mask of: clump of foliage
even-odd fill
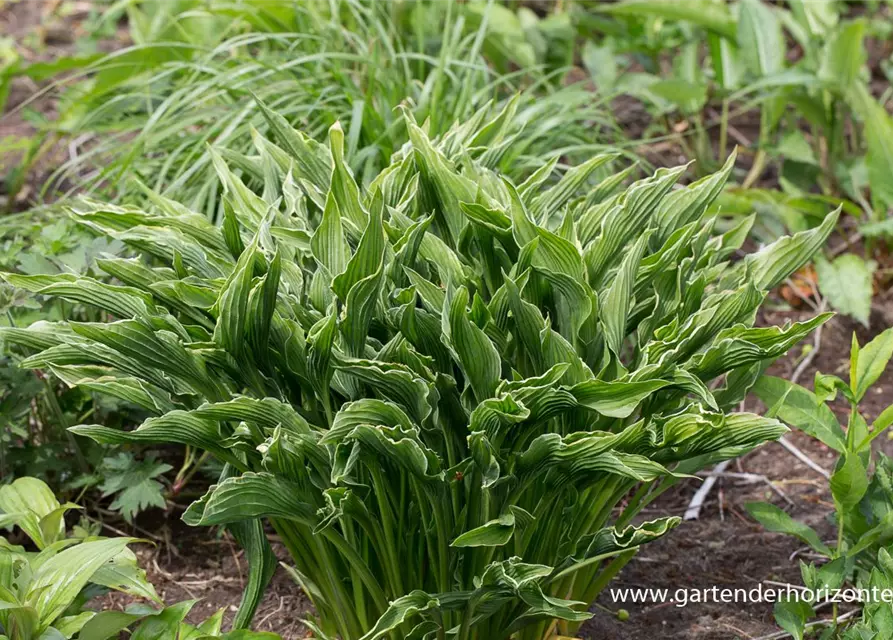
[[[283,117],[261,107],[276,141],[255,138],[265,181],[259,197],[215,155],[225,196],[222,228],[175,202],[149,192],[151,210],[85,201],[71,209],[78,220],[141,251],[143,258],[100,260],[99,265],[121,285],[72,276],[5,276],[15,286],[99,306],[118,321],[45,324],[2,331],[7,342],[38,351],[22,364],[54,371],[70,383],[116,395],[157,414],[132,432],[88,424],[73,431],[105,443],[177,442],[209,452],[227,464],[222,479],[183,516],[192,525],[230,525],[253,562],[239,617],[249,619],[275,564],[260,522],[269,520],[293,558],[292,574],[316,607],[317,620],[307,622],[320,637],[349,639],[458,637],[537,639],[579,628],[589,604],[642,544],[677,526],[678,517],[629,524],[645,504],[684,475],[750,450],[786,431],[777,420],[726,410],[740,401],[767,361],[784,353],[828,316],[783,327],[751,328],[765,293],[808,259],[836,224],[835,212],[819,228],[787,237],[731,265],[752,220],[719,234],[705,211],[727,181],[733,159],[718,173],[686,187],[673,188],[686,167],[662,170],[623,189],[624,170],[592,185],[592,174],[617,159],[603,154],[568,170],[547,187],[557,161],[545,161],[521,184],[487,168],[509,123],[510,106],[492,117],[486,109],[434,139],[404,111],[410,141],[368,186],[358,184],[345,160],[345,135],[336,123],[324,145],[291,128]]]
[[[212,141],[252,190],[263,191],[265,168],[251,138],[269,127],[253,96],[264,96],[287,118],[320,140],[336,119],[346,122],[345,155],[359,180],[371,180],[409,138],[397,105],[411,109],[432,133],[443,132],[453,121],[501,115],[507,122],[496,137],[484,134],[469,151],[481,163],[520,179],[535,170],[540,157],[571,158],[593,153],[598,136],[610,125],[599,98],[585,87],[559,87],[571,50],[565,47],[561,60],[548,54],[568,15],[561,12],[541,20],[525,8],[516,13],[496,3],[384,3],[355,0],[329,2],[281,0],[142,0],[110,4],[96,29],[112,29],[125,12],[134,46],[104,56],[93,51],[13,70],[39,81],[61,72],[73,74],[60,96],[57,120],[43,123],[19,165],[10,168],[5,189],[12,204],[32,162],[62,138],[91,140],[58,175],[111,191],[130,201],[146,198],[143,182],[214,218],[223,218],[221,193],[208,145]],[[145,416],[124,401],[104,399],[84,389],[66,389],[53,374],[39,377],[16,368],[20,355],[11,352],[0,364],[0,476],[10,478],[26,473],[46,479],[55,489],[99,487],[128,520],[144,507],[163,505],[162,489],[152,476],[125,492],[108,490],[122,474],[137,475],[152,467],[136,458],[124,469],[105,448],[78,444],[63,430],[92,414],[91,420],[114,426],[140,421]],[[96,276],[93,259],[101,251],[118,253],[121,243],[91,236],[52,207],[7,217],[0,224],[0,270],[28,275],[62,273]],[[0,284],[0,325],[26,326],[39,319],[98,321],[95,310]],[[203,459],[186,452],[184,468],[170,483],[175,494]],[[85,168],[101,165],[100,173],[86,175]],[[0,91],[10,77],[0,72]]]
[[[793,0],[776,6],[761,0],[728,2],[628,0],[596,9],[620,20],[599,48],[591,42],[587,48],[593,72],[604,82],[622,83],[619,88],[639,96],[664,113],[676,111],[692,119],[698,157],[708,163],[714,152],[707,139],[705,108],[711,102],[722,106],[721,117],[711,124],[719,127],[719,158],[724,157],[729,125],[746,113],[758,111],[760,124],[754,166],[744,186],[754,183],[770,158],[778,161],[781,187],[792,192],[809,193],[817,183],[826,194],[843,195],[863,203],[863,190],[870,183],[875,206],[866,206],[880,216],[893,204],[884,176],[890,172],[890,148],[893,143],[893,122],[869,91],[865,37],[874,32],[885,38],[889,35],[883,10],[871,21],[871,12],[856,11],[861,17],[848,19],[849,8],[843,3],[814,3]],[[635,52],[650,72],[623,74],[621,69],[608,70],[593,63],[609,61],[604,48],[616,53]],[[671,78],[661,73],[661,57],[676,50]]]
[[[128,545],[139,541],[131,538],[103,538],[95,536],[88,528],[76,527],[69,535],[66,531],[64,517],[68,510],[79,508],[71,503],[60,504],[46,484],[37,478],[22,477],[0,488],[0,526],[8,528],[19,527],[37,549],[35,553],[0,537],[0,640],[53,640],[67,638],[79,640],[106,640],[119,637],[119,632],[129,628],[134,639],[160,638],[198,640],[221,638],[232,640],[281,640],[278,635],[240,630],[222,634],[223,609],[196,627],[183,621],[195,602],[188,601],[165,608]],[[162,606],[157,608],[142,604],[131,605],[126,611],[94,611],[83,608],[89,600],[110,590],[116,590]]]
[[[869,475],[873,457],[872,442],[893,424],[893,406],[887,408],[869,425],[859,409],[860,403],[885,370],[893,352],[893,329],[887,329],[861,348],[853,334],[848,383],[835,375],[816,373],[814,392],[780,378],[765,376],[755,385],[754,392],[769,406],[769,413],[815,438],[839,454],[829,485],[835,506],[834,518],[838,533],[835,545],[829,546],[813,528],[792,518],[782,510],[769,503],[751,503],[747,510],[768,529],[794,535],[829,560],[823,566],[800,562],[805,588],[813,592],[822,589],[838,590],[848,581],[857,588],[868,589],[877,585],[876,595],[893,585],[893,562],[889,556],[893,539],[893,461],[880,453],[873,474]],[[889,602],[866,602],[861,620],[839,621],[835,602],[833,622],[821,638],[842,638],[885,637],[891,627],[891,608]],[[781,626],[799,639],[816,613],[810,602],[796,600],[776,604],[776,618]],[[842,427],[829,405],[840,394],[850,405],[846,429]],[[882,635],[864,635],[871,630]]]

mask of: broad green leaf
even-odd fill
[[[378,620],[373,627],[359,640],[377,640],[383,637],[406,621],[421,613],[439,609],[440,605],[437,599],[421,591],[416,590],[391,602],[389,608]]]
[[[865,467],[860,457],[857,453],[846,452],[840,459],[830,479],[830,490],[840,513],[845,513],[858,504],[868,487],[868,479]]]
[[[823,244],[834,228],[840,213],[839,208],[826,217],[820,226],[810,230],[800,232],[792,236],[786,236],[769,245],[758,252],[747,256],[743,263],[752,271],[758,289],[768,290],[776,286],[797,269],[808,261]]]
[[[810,435],[840,453],[846,450],[846,435],[834,414],[827,406],[818,400],[814,394],[804,388],[780,378],[771,376],[762,376],[753,387],[753,391],[778,418]]]
[[[611,382],[604,382],[600,380],[590,380],[575,385],[568,390],[580,405],[593,410],[603,415],[618,418],[625,418],[631,415],[642,401],[660,389],[669,385],[669,381],[661,380],[629,381],[620,380]]]
[[[707,99],[707,85],[703,83],[697,83],[673,78],[652,83],[649,87],[649,91],[679,107],[683,112],[688,113],[694,112],[701,108]]]
[[[868,343],[859,349],[855,365],[855,375],[850,382],[857,402],[862,400],[870,388],[880,377],[886,369],[891,357],[893,357],[893,328],[886,330],[879,334]]]
[[[838,392],[842,392],[848,400],[854,400],[854,398],[848,384],[836,376],[816,372],[814,383],[816,402],[821,403],[832,401],[836,398]]]
[[[653,17],[674,21],[687,21],[716,33],[724,37],[733,38],[735,34],[735,22],[726,5],[702,0],[683,0],[676,2],[668,2],[661,0],[628,0],[619,3],[599,6],[599,10],[610,14],[636,17],[640,16]]]
[[[130,550],[125,550],[108,563],[101,567],[92,575],[90,582],[99,585],[162,604],[161,600],[157,594],[153,585],[148,581],[145,571],[139,568],[136,557]]]
[[[852,546],[846,549],[847,557],[854,557],[873,546],[879,542],[884,543],[893,536],[893,513],[888,512],[878,524],[867,531],[861,534]]]
[[[220,524],[226,524],[264,517],[291,519],[306,523],[316,523],[315,509],[299,500],[300,490],[284,479],[268,473],[247,473],[242,475],[228,478],[220,484],[212,486],[202,498],[191,505],[183,515],[183,521],[192,526]]]
[[[506,545],[511,539],[516,527],[520,524],[516,520],[516,509],[514,508],[508,512],[474,529],[465,532],[454,539],[450,545],[454,547],[492,547]],[[531,515],[521,511],[526,519],[532,519]]]
[[[107,640],[118,637],[119,632],[130,627],[134,623],[152,614],[136,613],[131,613],[120,611],[109,610],[96,613],[82,628],[77,640]]]
[[[820,290],[826,297],[834,308],[853,317],[867,327],[871,306],[873,283],[873,275],[876,265],[873,261],[866,261],[854,254],[846,253],[830,262],[822,258],[815,262]]]
[[[774,607],[774,617],[779,626],[791,635],[796,640],[803,640],[806,629],[806,622],[815,616],[815,612],[811,604],[803,600],[798,598],[794,599],[777,601]]]
[[[783,70],[785,48],[784,35],[779,21],[770,6],[758,0],[743,0],[740,4],[737,29],[737,44],[745,61],[751,72],[760,77],[770,76]]]
[[[85,611],[75,615],[65,616],[57,620],[52,628],[56,629],[60,633],[63,638],[71,638],[96,614],[91,611]]]
[[[165,608],[157,614],[145,618],[132,633],[131,640],[165,640],[179,636],[180,625],[196,603],[194,600],[188,600]]]
[[[31,477],[21,477],[9,484],[0,486],[0,513],[12,517],[12,522],[20,526],[36,545],[41,550],[64,537],[64,521],[61,516],[69,508],[75,505],[60,505],[50,488],[40,479]]]
[[[823,555],[830,557],[833,555],[831,549],[823,543],[817,532],[806,524],[797,521],[782,510],[768,503],[754,502],[745,505],[748,513],[770,531],[792,535],[801,540]]]
[[[122,552],[128,544],[136,540],[129,538],[111,538],[84,542],[62,551],[47,560],[34,574],[25,597],[25,603],[31,605],[39,612],[41,628],[46,628],[64,612],[91,579],[94,573]]]

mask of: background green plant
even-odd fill
[[[847,199],[858,205],[848,207],[866,238],[887,237],[891,224],[886,215],[893,205],[888,177],[893,171],[893,119],[885,107],[891,95],[874,95],[866,41],[889,42],[890,9],[881,3],[809,2],[794,0],[778,4],[752,0],[738,2],[629,0],[617,3],[588,6],[596,15],[587,19],[603,36],[589,41],[580,55],[602,91],[636,96],[652,110],[650,132],[675,139],[703,173],[723,160],[737,126],[752,138],[744,151],[753,157],[746,177],[719,204],[727,213],[738,209],[747,216],[755,209],[774,218],[760,238],[768,242],[779,234],[779,223],[795,231],[818,224],[827,205],[815,192],[832,199]],[[832,256],[817,263],[820,289],[833,307],[868,325],[875,265],[868,255]],[[685,134],[671,128],[668,116],[690,124]],[[779,187],[756,189],[767,174]]]
[[[77,184],[133,199],[140,193],[132,176],[212,217],[222,215],[208,143],[227,150],[232,158],[252,151],[252,128],[264,135],[267,125],[251,97],[257,95],[293,124],[318,140],[336,120],[345,123],[347,157],[359,180],[369,182],[408,139],[397,106],[411,108],[418,122],[427,121],[432,134],[441,134],[454,122],[466,119],[490,100],[503,100],[521,90],[516,133],[525,142],[514,146],[516,157],[502,158],[500,169],[518,178],[540,157],[578,158],[592,153],[613,121],[589,86],[562,86],[573,55],[573,32],[568,14],[559,10],[542,19],[525,7],[515,12],[495,2],[458,3],[434,1],[381,3],[359,0],[328,2],[281,0],[177,0],[146,0],[126,5],[134,46],[94,62],[83,70],[90,78],[73,84],[62,96],[62,115],[43,129],[47,136],[101,134],[101,141],[58,170],[58,178],[75,176]]]
[[[156,479],[171,466],[156,461],[150,453],[142,460],[131,452],[110,453],[109,448],[73,439],[66,429],[89,417],[105,424],[123,426],[141,421],[147,415],[138,406],[80,389],[72,389],[52,374],[46,375],[19,369],[22,352],[7,352],[0,361],[0,475],[6,481],[29,474],[48,482],[60,492],[70,496],[94,487],[99,489],[99,499],[112,497],[108,509],[129,521],[148,507],[165,507],[165,496],[173,492]],[[73,273],[96,276],[95,261],[99,255],[112,255],[123,249],[121,243],[97,237],[78,225],[56,207],[47,207],[40,210],[7,216],[0,231],[0,265],[6,270],[27,275]],[[98,321],[103,316],[90,307],[17,291],[5,283],[0,283],[0,325],[27,326],[40,321],[56,322],[61,320]],[[191,465],[187,464],[182,474],[190,473]]]
[[[887,329],[862,347],[853,334],[848,383],[835,375],[816,373],[814,392],[780,378],[767,376],[757,382],[753,390],[769,408],[768,412],[820,441],[839,455],[828,484],[836,507],[833,515],[837,531],[836,545],[827,545],[813,528],[792,518],[782,510],[768,503],[750,503],[748,512],[770,530],[794,535],[829,560],[820,567],[800,561],[805,588],[814,591],[821,588],[840,589],[848,581],[855,586],[886,588],[890,586],[890,545],[893,535],[893,461],[880,453],[873,474],[869,474],[874,456],[871,444],[893,424],[893,405],[882,411],[870,425],[859,409],[859,404],[884,372],[893,353],[893,329]],[[833,606],[833,622],[823,633],[822,638],[858,638],[862,632],[887,633],[891,611],[889,603],[874,602],[864,605],[862,617],[838,622],[837,602]],[[807,601],[780,602],[776,607],[776,621],[796,638],[802,638],[808,622],[817,614]],[[846,430],[842,426],[828,404],[836,399],[839,394],[850,404]]]

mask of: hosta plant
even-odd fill
[[[218,637],[224,640],[282,640],[280,635],[269,632],[260,632],[243,629],[237,629],[227,632],[223,631],[224,610],[220,609],[196,626],[184,620],[197,602],[192,599],[159,609],[155,609],[144,605],[131,605],[125,611],[109,610],[97,613],[83,626],[75,640],[113,640],[120,637],[120,632],[127,630],[132,640],[210,640]]]
[[[119,632],[132,628],[132,639],[201,640],[218,637],[227,640],[281,640],[278,635],[239,629],[223,633],[223,609],[195,627],[184,620],[196,601],[187,601],[159,608],[139,603],[132,604],[126,611],[110,610],[97,612],[83,607],[90,599],[111,589],[163,605],[128,545],[136,541],[131,538],[99,538],[81,527],[67,533],[64,521],[65,512],[78,507],[72,503],[60,504],[47,485],[37,478],[22,477],[0,488],[0,526],[20,529],[37,550],[29,551],[0,536],[0,640],[107,640],[119,637]]]
[[[256,138],[265,180],[262,196],[248,189],[218,156],[216,163],[226,192],[225,221],[219,228],[179,204],[152,194],[151,211],[86,201],[71,211],[80,221],[143,252],[142,259],[108,259],[99,263],[120,285],[67,276],[6,277],[14,285],[99,306],[111,316],[108,322],[43,324],[4,331],[5,340],[35,351],[24,365],[50,369],[71,383],[123,397],[158,414],[130,432],[93,425],[75,427],[76,433],[107,443],[168,442],[204,449],[228,464],[221,480],[183,516],[192,525],[230,525],[248,552],[253,568],[239,616],[247,620],[275,566],[260,521],[267,520],[292,555],[292,573],[314,605],[317,617],[308,623],[319,638],[541,638],[574,631],[589,615],[586,608],[639,547],[677,525],[676,517],[631,524],[641,508],[663,489],[706,465],[741,454],[785,431],[780,422],[747,413],[728,413],[759,375],[762,362],[782,354],[826,318],[782,327],[751,328],[765,293],[802,264],[824,241],[836,219],[731,262],[748,232],[747,221],[720,235],[703,212],[721,189],[733,165],[695,184],[673,189],[685,168],[663,169],[623,190],[624,171],[594,184],[591,174],[613,158],[598,156],[543,185],[557,167],[547,161],[524,183],[514,184],[478,162],[505,119],[461,123],[433,140],[406,114],[410,140],[367,188],[358,186],[344,162],[343,133],[335,124],[325,145],[317,144],[266,111],[276,141]]]
[[[0,637],[12,640],[51,640],[74,637],[96,614],[82,609],[82,604],[102,589],[114,589],[142,598],[161,603],[152,585],[146,581],[145,572],[138,567],[136,557],[127,545],[136,541],[131,538],[76,537],[67,535],[64,520],[65,512],[77,506],[69,503],[60,504],[46,484],[37,478],[23,477],[0,488],[0,526],[7,528],[18,526],[36,548],[32,553],[0,536]]]

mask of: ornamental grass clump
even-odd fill
[[[342,130],[332,126],[327,144],[317,144],[266,110],[275,140],[256,138],[264,180],[263,194],[254,193],[216,156],[227,212],[221,228],[176,203],[150,193],[151,211],[86,201],[71,210],[78,220],[138,250],[142,258],[109,258],[98,263],[119,285],[73,276],[5,276],[15,286],[103,308],[114,320],[96,323],[43,323],[2,333],[8,343],[36,351],[25,366],[50,369],[69,383],[117,396],[157,414],[130,432],[89,424],[73,430],[103,443],[178,443],[205,450],[227,464],[222,479],[183,516],[192,525],[229,525],[247,550],[252,570],[237,622],[246,625],[275,564],[260,522],[267,520],[292,555],[290,571],[314,604],[317,617],[307,621],[318,637],[350,640],[442,638],[536,640],[578,629],[591,602],[640,546],[678,525],[678,517],[632,523],[640,508],[680,478],[778,437],[786,430],[774,419],[726,410],[742,399],[768,360],[780,356],[827,317],[782,327],[751,328],[767,291],[803,264],[826,239],[836,218],[732,262],[752,222],[748,219],[720,234],[704,211],[724,186],[733,165],[688,187],[674,188],[685,168],[662,169],[624,189],[624,171],[597,181],[592,176],[618,159],[600,155],[557,176],[556,162],[546,162],[525,181],[515,185],[479,162],[506,122],[505,114],[460,123],[435,140],[405,114],[410,140],[366,189],[357,185],[344,162]]]
[[[145,200],[131,176],[216,221],[222,217],[219,186],[208,145],[220,146],[229,164],[243,168],[257,160],[251,139],[257,129],[264,135],[270,128],[252,96],[258,96],[313,139],[324,139],[329,126],[339,120],[346,131],[345,157],[359,184],[368,184],[408,138],[398,106],[411,110],[418,121],[427,120],[432,135],[446,132],[454,121],[466,121],[491,99],[503,107],[517,91],[504,135],[514,137],[511,155],[491,153],[480,161],[514,177],[523,175],[542,158],[583,158],[602,150],[604,141],[623,139],[608,107],[612,96],[594,92],[591,82],[570,81],[573,58],[571,14],[560,10],[541,20],[526,8],[519,12],[494,2],[339,0],[145,0],[125,3],[134,46],[117,51],[90,65],[91,82],[76,84],[60,99],[62,114],[50,133],[92,138],[45,182],[42,192],[74,184],[132,204]],[[250,187],[254,176],[244,176]]]

